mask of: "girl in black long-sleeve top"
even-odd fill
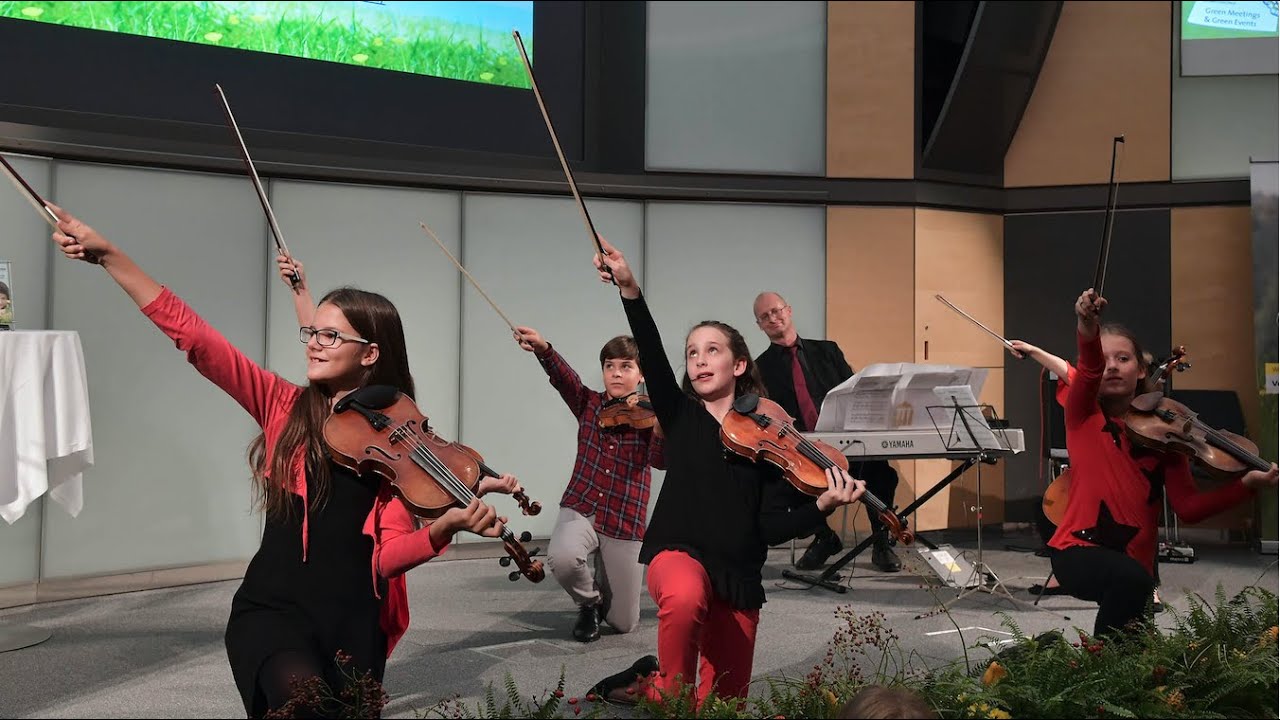
[[[828,473],[829,489],[816,500],[791,511],[789,500],[795,492],[775,467],[726,454],[719,435],[721,423],[738,394],[765,393],[744,338],[732,327],[712,320],[701,323],[687,335],[685,354],[687,372],[681,389],[665,356],[659,332],[623,255],[603,240],[604,255],[595,259],[603,281],[611,281],[601,262],[608,267],[620,290],[653,406],[666,436],[667,474],[645,535],[640,561],[648,565],[648,587],[658,609],[658,661],[663,672],[642,688],[653,699],[676,692],[680,684],[696,683],[699,703],[714,689],[721,696],[744,697],[750,680],[759,609],[765,601],[761,570],[769,547],[804,534],[840,506],[858,501],[865,485],[837,468]],[[640,675],[654,670],[651,657],[596,685],[596,690],[617,699],[626,699],[625,687]]]

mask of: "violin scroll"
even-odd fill
[[[511,581],[516,581],[523,575],[533,582],[539,582],[543,579],[545,574],[540,562],[529,560],[541,552],[540,548],[535,548],[523,556],[524,563],[520,564],[518,556],[523,552],[523,547],[518,544],[514,547],[508,547],[508,555],[499,559],[499,564],[503,567],[509,567],[514,557],[516,558],[520,570],[510,572],[507,578]],[[519,538],[519,543],[526,543],[532,541],[532,535],[527,531],[523,531]]]

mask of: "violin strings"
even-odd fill
[[[477,497],[464,482],[453,473],[448,467],[428,446],[424,440],[406,426],[402,425],[392,433],[392,437],[398,434],[410,444],[411,450],[415,457],[419,457],[432,467],[426,469],[435,471],[437,479],[458,502],[469,505]],[[514,536],[510,529],[504,523],[500,535],[505,540],[513,540]]]
[[[1255,462],[1255,455],[1217,430],[1206,424],[1195,416],[1182,416],[1205,431],[1207,438],[1212,438],[1223,445],[1224,449],[1246,464],[1253,466],[1257,469],[1270,469],[1268,464],[1266,468],[1262,468],[1260,462]]]
[[[800,452],[813,461],[824,470],[837,465],[829,458],[808,439],[788,423],[782,423],[783,433],[798,439]],[[888,510],[887,506],[874,495],[864,491],[862,499],[875,510],[879,512]]]
[[[406,426],[402,425],[390,434],[395,441],[397,435],[410,446],[411,453],[414,457],[423,461],[425,469],[432,473],[445,489],[459,502],[467,504],[476,497],[425,444],[417,435]]]

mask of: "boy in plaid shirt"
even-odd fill
[[[598,639],[601,619],[620,633],[628,633],[638,625],[643,566],[638,562],[650,493],[650,466],[662,469],[662,442],[657,427],[642,429],[625,426],[601,428],[600,409],[634,395],[643,379],[639,369],[637,346],[630,336],[617,336],[604,345],[599,355],[605,392],[589,389],[567,362],[534,328],[516,327],[516,338],[522,348],[533,353],[578,421],[578,450],[571,479],[561,500],[558,518],[548,550],[548,563],[556,579],[579,606],[579,616],[572,635],[583,643]]]

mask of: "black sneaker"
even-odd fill
[[[843,550],[843,545],[838,535],[833,532],[817,534],[806,551],[795,564],[798,569],[808,571],[817,570],[823,567],[831,556]]]
[[[574,638],[580,642],[592,642],[600,638],[600,621],[601,617],[599,605],[585,605],[579,607],[579,617],[573,631]]]
[[[647,676],[659,670],[658,658],[653,655],[646,655],[632,664],[628,669],[610,676],[598,682],[589,690],[588,695],[593,693],[602,701],[619,702],[629,704],[636,704],[639,700],[640,693],[624,694],[627,687]]]

